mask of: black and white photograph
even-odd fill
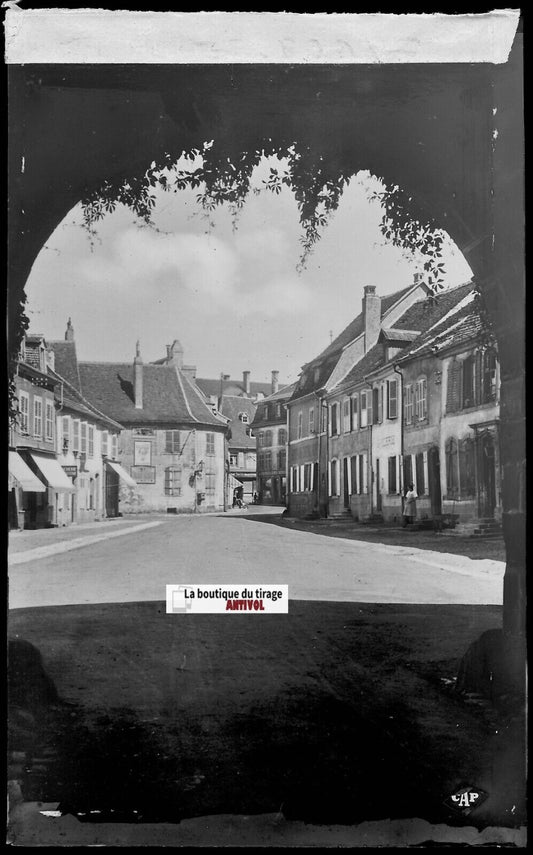
[[[193,12],[87,7],[43,8],[17,0],[3,4],[8,105],[7,350],[8,399],[7,844],[15,846],[112,846],[293,848],[526,847],[525,313],[523,39],[520,9],[440,13]]]

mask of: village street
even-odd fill
[[[223,515],[166,517],[153,515],[56,531],[13,533],[10,546],[10,609],[73,604],[154,601],[164,602],[166,583],[243,584],[251,583],[288,584],[290,599],[375,603],[463,604],[498,605],[502,603],[503,561],[475,560],[458,555],[323,536],[257,523],[249,511]]]

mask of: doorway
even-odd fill
[[[431,513],[433,517],[442,516],[442,501],[440,475],[440,457],[438,447],[434,446],[428,450],[428,483],[431,505]]]
[[[348,467],[349,460],[346,456],[343,461],[343,488],[344,508],[350,508],[349,477],[349,465]]]
[[[493,518],[496,504],[495,463],[495,451],[493,435],[485,433],[478,438],[478,511],[480,518]]]

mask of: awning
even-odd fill
[[[31,457],[42,474],[48,486],[53,489],[62,492],[74,492],[75,488],[71,479],[66,474],[59,463],[56,459],[42,456],[32,453]]]
[[[132,487],[136,487],[137,483],[127,472],[121,465],[115,462],[107,461],[107,465],[111,467],[128,486]]]
[[[241,482],[234,477],[234,476],[230,474],[228,478],[228,488],[233,489],[235,489],[242,486],[242,482]]]
[[[9,450],[9,473],[18,483],[22,487],[23,491],[30,492],[46,492],[46,486],[31,470],[20,455],[17,452]]]

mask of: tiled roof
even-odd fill
[[[260,403],[278,402],[282,402],[289,399],[294,391],[296,387],[296,383],[293,383],[279,388],[277,392],[266,397]]]
[[[351,370],[341,383],[335,388],[334,392],[341,391],[348,387],[364,381],[366,375],[375,370],[385,363],[384,350],[383,344],[375,344]]]
[[[416,330],[423,332],[440,320],[474,289],[474,284],[470,282],[460,286],[440,292],[433,296],[429,296],[419,300],[406,310],[404,314],[395,322],[394,329]]]
[[[245,398],[238,396],[224,396],[222,400],[221,413],[230,420],[231,439],[229,441],[229,447],[247,448],[256,449],[256,438],[247,435],[247,430],[250,429],[255,415],[256,406],[249,398]],[[239,418],[239,413],[247,413],[248,417],[248,423],[242,422]]]
[[[407,353],[401,355],[401,361],[431,353],[436,353],[457,346],[475,341],[483,331],[483,325],[479,314],[474,305],[470,303],[460,309],[450,317],[438,324],[417,340]]]
[[[67,341],[61,340],[48,342],[54,353],[54,366],[57,373],[79,391],[81,391],[80,377],[79,375],[76,349],[76,345],[74,341]]]
[[[103,424],[116,430],[121,430],[123,426],[105,414],[101,412],[82,396],[80,392],[76,389],[63,377],[56,371],[49,369],[49,374],[58,381],[55,392],[56,400],[61,404],[64,409],[73,410],[81,415],[88,417],[99,424]]]
[[[341,350],[348,344],[364,332],[364,317],[362,311],[331,343],[328,347],[319,354],[311,363],[317,362]],[[381,297],[381,318],[403,296],[415,286],[411,285],[392,294]]]
[[[223,394],[234,396],[246,396],[245,386],[242,380],[235,380],[231,379],[227,380],[216,379],[196,378],[195,381],[203,393],[208,397],[219,397],[222,385]],[[250,388],[249,397],[255,397],[258,393],[266,396],[271,394],[271,383],[263,383],[250,381]]]
[[[143,408],[136,409],[134,402],[133,373],[133,363],[115,363],[79,362],[80,378],[84,395],[97,407],[125,425],[136,425],[161,423],[182,424],[191,424],[198,423],[222,427],[226,422],[215,416],[191,381],[173,366],[143,364]]]

